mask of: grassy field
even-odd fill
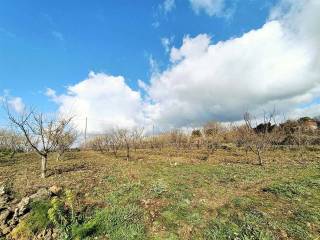
[[[200,160],[203,153],[199,151],[176,150],[164,151],[139,150],[132,155],[134,159],[128,162],[120,157],[116,159],[110,154],[102,154],[92,151],[68,152],[62,161],[57,161],[53,154],[49,160],[49,176],[45,179],[39,179],[39,158],[33,154],[19,154],[12,160],[7,160],[4,156],[0,162],[0,182],[7,182],[13,189],[18,198],[34,192],[40,187],[58,185],[70,190],[74,196],[74,207],[79,220],[62,229],[68,229],[66,239],[217,239],[317,239],[320,235],[320,159],[319,151],[311,149],[305,151],[303,160],[299,159],[299,153],[293,150],[275,150],[266,154],[266,165],[258,166],[253,155],[246,156],[244,151],[238,149],[216,150],[206,161]],[[27,238],[46,227],[53,226],[47,213],[53,203],[37,203],[19,231],[19,239]]]

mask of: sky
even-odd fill
[[[241,120],[244,112],[249,111],[257,115],[275,108],[279,114],[290,117],[319,116],[320,48],[320,0],[144,0],[132,1],[126,0],[62,1],[36,0],[30,1],[0,0],[0,100],[6,100],[17,114],[31,106],[43,112],[74,116],[75,123],[81,130],[87,117],[90,132],[100,132],[112,127],[156,126],[160,130],[181,127],[197,127],[211,120],[229,122]],[[0,125],[6,125],[5,114],[1,114]]]

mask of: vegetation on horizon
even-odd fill
[[[319,130],[315,119],[306,118],[276,123],[271,115],[259,124],[250,114],[245,114],[243,125],[234,125],[226,126],[217,122],[209,122],[202,128],[187,132],[177,129],[155,135],[145,136],[142,129],[116,129],[88,139],[81,149],[71,149],[77,135],[65,120],[55,119],[44,121],[45,116],[31,111],[25,118],[11,118],[22,132],[5,130],[0,132],[0,182],[7,182],[18,197],[22,196],[40,186],[58,185],[64,187],[64,191],[49,201],[33,202],[30,212],[9,235],[13,239],[33,239],[47,229],[58,229],[60,239],[209,239],[316,239],[320,234],[320,191]],[[42,168],[42,175],[47,178],[39,178],[37,172],[38,164],[37,155],[43,157],[50,163],[49,168]]]

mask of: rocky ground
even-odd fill
[[[0,237],[7,237],[7,239],[10,239],[9,235],[20,222],[27,217],[30,211],[30,204],[35,201],[43,200],[47,200],[58,193],[59,189],[58,187],[54,186],[48,189],[46,188],[42,188],[38,189],[38,191],[33,194],[29,196],[23,197],[19,202],[13,195],[9,188],[4,185],[0,185]],[[36,239],[41,239],[50,240],[57,239],[57,231],[53,231],[52,229],[46,229],[39,233]]]

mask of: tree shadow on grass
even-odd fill
[[[14,158],[10,159],[11,158],[0,158],[0,167],[7,167],[12,166],[16,164],[18,160]]]
[[[49,170],[47,177],[58,175],[61,175],[65,173],[73,172],[84,171],[89,170],[88,166],[84,164],[75,164],[77,165],[65,166],[59,166]]]

